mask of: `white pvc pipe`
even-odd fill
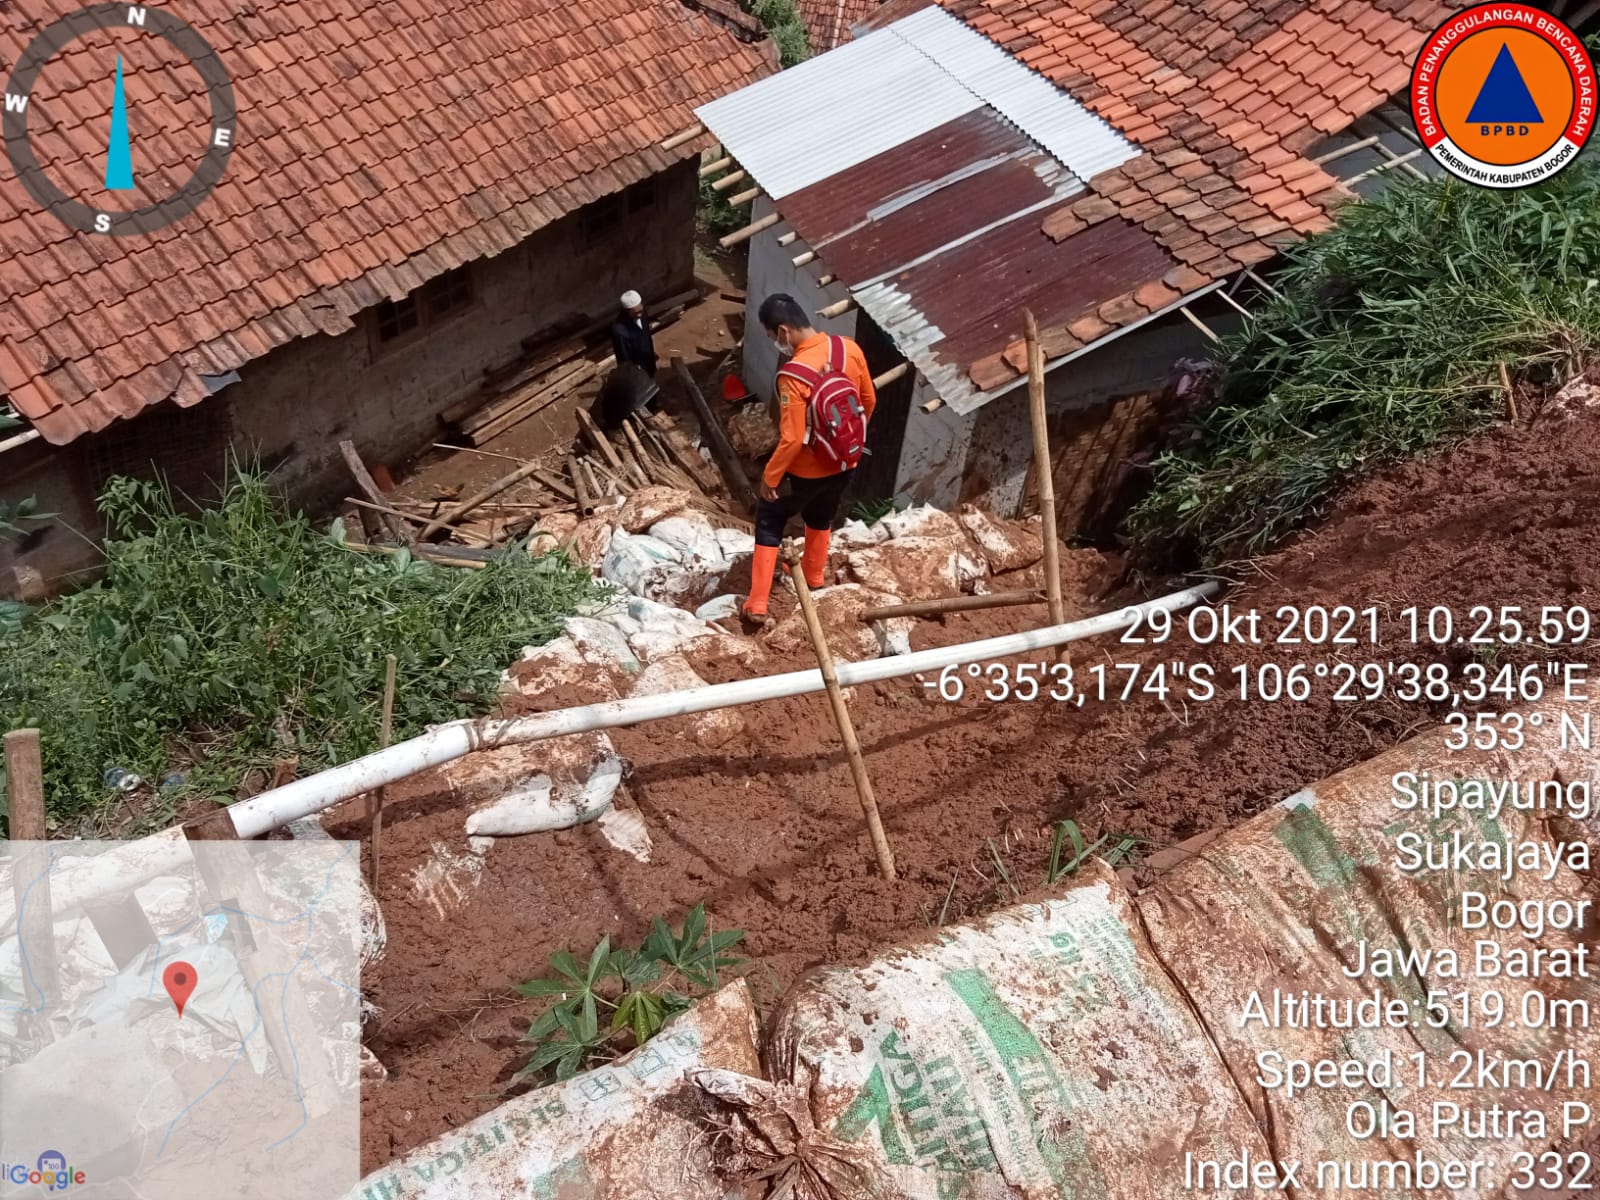
[[[822,691],[825,687],[820,670],[813,669],[743,680],[691,690],[641,696],[512,719],[483,718],[442,725],[421,736],[259,795],[227,808],[239,837],[250,838],[475,751]],[[1096,617],[1021,633],[862,662],[839,662],[838,682],[847,687],[982,661],[1004,658],[1123,629],[1150,612],[1184,609],[1215,593],[1221,585],[1209,583]]]

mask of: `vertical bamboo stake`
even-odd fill
[[[857,736],[837,678],[834,661],[827,643],[825,633],[799,563],[792,551],[786,551],[784,557],[789,566],[803,616],[812,640],[835,719],[845,746],[854,782],[863,811],[880,872],[885,879],[895,880],[896,873],[892,852],[888,844]]]
[[[48,851],[40,845],[47,837],[39,730],[29,728],[4,734],[12,879],[18,923],[19,946],[23,949],[27,969],[23,973],[24,1003],[39,1018],[35,1027],[45,1029],[42,1010],[60,998],[55,954]]]
[[[380,729],[380,748],[388,748],[392,737],[392,722],[396,680],[397,656],[390,652],[386,659],[386,672]],[[379,880],[381,831],[383,818],[383,807],[386,796],[386,788],[378,788],[373,801],[375,808],[372,819],[371,857],[372,861],[372,888],[376,892]]]
[[[1024,318],[1029,370],[1028,387],[1035,467],[1041,516],[1043,521],[1044,563],[1047,601],[1051,623],[1056,626],[1065,623],[1059,571],[1059,544],[1057,536],[1053,472],[1046,419],[1044,358],[1035,317],[1029,309],[1024,309]]]
[[[588,489],[581,469],[574,455],[568,455],[566,461],[568,471],[573,483],[580,519],[592,515],[595,507],[589,496]]]

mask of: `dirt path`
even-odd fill
[[[744,928],[757,991],[766,999],[818,963],[857,958],[904,935],[990,907],[1044,881],[1051,822],[1073,816],[1088,834],[1131,833],[1161,845],[1237,821],[1301,787],[1384,749],[1443,714],[1403,703],[1161,705],[1152,701],[1070,708],[1043,702],[946,705],[907,679],[860,689],[854,710],[903,878],[892,884],[876,878],[855,797],[822,699],[811,697],[747,708],[748,732],[716,753],[694,753],[674,721],[619,732],[614,739],[634,768],[627,786],[656,843],[648,866],[615,851],[591,828],[496,843],[461,907],[443,916],[412,894],[410,875],[437,843],[462,851],[461,813],[423,795],[386,825],[383,901],[390,948],[366,982],[383,1015],[367,1040],[394,1075],[363,1097],[364,1167],[368,1169],[489,1108],[527,1050],[520,1038],[533,1014],[508,989],[537,974],[555,949],[588,950],[603,934],[636,939],[655,913],[672,919],[704,899],[717,926]],[[1462,618],[1471,605],[1594,605],[1600,586],[1600,420],[1586,415],[1554,428],[1493,431],[1434,461],[1398,470],[1347,495],[1324,527],[1257,567],[1229,603],[1270,611],[1281,605],[1450,605]],[[921,625],[917,645],[960,642],[1034,624],[1033,610],[1005,610]],[[1183,651],[1224,671],[1241,663],[1305,661],[1292,647],[1241,647]],[[1136,649],[1104,640],[1077,648],[1074,663],[1138,660]],[[1427,660],[1425,651],[1393,646],[1354,649],[1349,661]],[[333,832],[360,836],[356,823]]]

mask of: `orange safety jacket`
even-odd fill
[[[777,382],[780,442],[767,462],[763,478],[768,487],[778,488],[785,474],[811,479],[826,477],[839,471],[834,464],[820,460],[805,443],[809,389],[798,381],[781,376]],[[877,401],[871,375],[862,351],[854,340],[842,337],[845,349],[845,371],[857,390],[866,419],[869,423]],[[793,360],[819,371],[825,370],[828,363],[828,335],[818,332],[795,348]]]

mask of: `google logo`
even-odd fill
[[[39,1156],[35,1167],[30,1169],[26,1164],[0,1164],[0,1179],[18,1185],[32,1184],[41,1186],[48,1191],[63,1191],[73,1184],[83,1185],[86,1181],[86,1173],[80,1170],[75,1171],[68,1167],[66,1157],[58,1151],[46,1151]]]

